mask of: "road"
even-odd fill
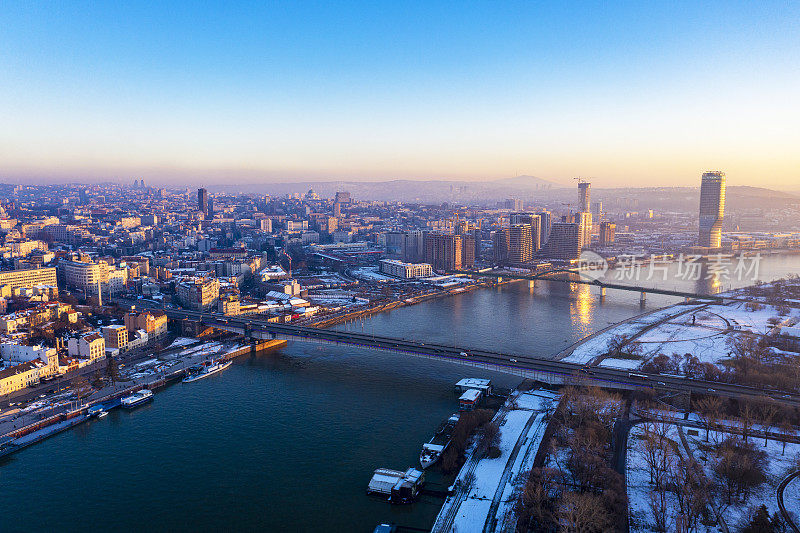
[[[709,295],[697,293],[644,286],[636,286],[614,283],[598,280],[575,277],[578,273],[576,269],[558,269],[532,274],[523,274],[511,272],[485,271],[452,271],[447,274],[457,274],[478,277],[511,279],[535,281],[551,281],[564,283],[589,285],[601,288],[662,295],[683,298],[722,302],[738,301],[747,302],[752,300],[744,298],[719,295]],[[555,275],[569,275],[574,274],[570,277],[555,277]]]
[[[800,529],[794,521],[794,517],[789,513],[785,507],[784,498],[784,492],[787,485],[796,477],[800,475],[800,471],[796,471],[784,478],[777,489],[777,499],[782,516],[792,530],[796,533],[800,533]]]
[[[780,392],[720,382],[701,380],[672,375],[649,374],[621,369],[598,367],[589,367],[576,363],[553,360],[543,356],[510,354],[492,351],[360,333],[268,322],[260,317],[243,316],[227,317],[221,315],[178,309],[163,309],[169,318],[199,320],[209,326],[231,331],[243,332],[250,335],[313,340],[362,346],[438,358],[454,362],[489,365],[497,370],[518,374],[529,372],[541,373],[554,380],[568,381],[577,379],[596,383],[609,388],[635,389],[646,388],[745,399],[754,399],[769,396],[779,404],[800,408],[800,394],[793,392]]]

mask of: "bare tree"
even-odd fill
[[[759,399],[758,403],[756,405],[756,410],[761,423],[764,429],[764,446],[767,446],[769,430],[774,426],[777,414],[778,414],[778,408],[770,397],[764,397]]]
[[[664,483],[665,478],[674,461],[674,450],[671,442],[668,437],[669,425],[663,422],[651,422],[644,425],[644,458],[650,474],[650,480],[657,490],[661,489]]]
[[[665,533],[668,529],[668,509],[666,499],[666,492],[663,488],[650,491],[648,495],[650,508],[654,522],[654,530],[661,533]]]
[[[682,519],[676,522],[676,530],[690,532],[695,529],[698,520],[706,508],[709,497],[706,478],[700,465],[690,457],[684,459],[681,455],[669,474],[669,484],[677,499],[679,510],[678,516]]]
[[[605,531],[610,524],[610,517],[603,505],[600,496],[594,494],[569,492],[564,494],[561,499],[558,514],[560,530],[565,533],[599,533]]]
[[[781,436],[782,448],[782,455],[785,455],[785,450],[787,442],[790,437],[794,435],[794,429],[791,423],[787,419],[783,419],[778,425],[778,429]]]
[[[716,425],[720,417],[722,406],[722,402],[720,398],[715,396],[708,396],[697,401],[696,404],[697,412],[702,424],[705,426],[706,432],[705,440],[708,441],[711,427]]]
[[[739,411],[739,419],[741,426],[744,442],[747,442],[748,436],[755,420],[756,414],[755,409],[750,402],[744,402]]]

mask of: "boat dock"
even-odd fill
[[[155,391],[183,378],[191,364],[186,362],[173,371],[155,374],[127,387],[107,391],[103,396],[89,401],[76,408],[52,415],[17,429],[11,431],[0,437],[0,457],[13,453],[90,419],[89,409],[101,407],[104,412],[121,406],[121,399],[145,388]],[[275,339],[249,343],[224,353],[221,357],[227,361],[243,355],[254,354],[270,349],[278,349],[283,347],[287,344],[286,340]]]

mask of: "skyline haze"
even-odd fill
[[[791,105],[800,87],[795,59],[800,48],[800,6],[783,3],[681,3],[671,7],[620,3],[610,7],[535,5],[528,3],[454,5],[445,3],[386,6],[359,2],[254,6],[213,4],[200,9],[181,3],[156,11],[146,2],[113,6],[84,4],[19,4],[7,6],[0,18],[5,31],[0,36],[0,74],[6,82],[0,85],[0,181],[18,183],[124,181],[136,179],[180,185],[345,180],[433,179],[479,181],[529,174],[570,186],[572,176],[588,176],[600,187],[641,186],[696,186],[698,174],[709,168],[724,168],[732,186],[753,184],[780,190],[798,190],[800,107]]]

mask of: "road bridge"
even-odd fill
[[[342,344],[386,350],[442,360],[521,376],[552,384],[579,383],[619,389],[653,389],[745,399],[752,399],[769,396],[781,404],[800,407],[800,394],[769,391],[738,385],[657,374],[649,374],[621,369],[598,367],[528,355],[510,354],[488,350],[468,348],[350,331],[343,331],[269,322],[260,317],[240,316],[231,316],[176,309],[163,309],[169,318],[197,320],[210,327],[260,339],[274,338],[299,339]]]
[[[526,274],[515,272],[499,271],[453,271],[447,273],[452,274],[468,275],[475,277],[494,278],[499,280],[508,279],[534,281],[538,280],[587,285],[599,287],[604,296],[606,288],[640,293],[643,302],[646,294],[655,294],[683,298],[687,300],[699,300],[712,301],[721,303],[734,301],[747,302],[751,300],[721,295],[713,295],[651,287],[612,283],[600,280],[588,279],[580,277],[580,269],[564,269],[549,270],[537,273]],[[557,278],[556,275],[563,275]]]

